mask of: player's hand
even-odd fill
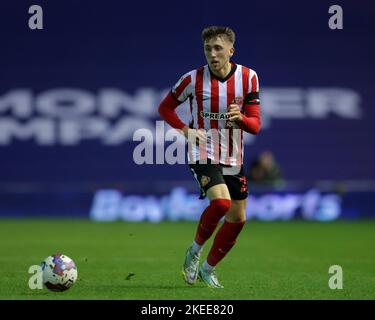
[[[242,122],[242,115],[240,107],[238,104],[233,103],[229,105],[227,115],[231,116],[228,118],[229,121]]]
[[[189,141],[196,144],[201,143],[206,143],[207,139],[207,134],[205,130],[203,129],[192,129],[186,126],[182,129],[182,130],[184,134],[188,141]]]

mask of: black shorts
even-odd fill
[[[200,187],[201,194],[200,195],[200,199],[204,199],[206,196],[207,190],[212,187],[219,184],[226,184],[228,188],[232,200],[245,200],[248,196],[248,191],[247,180],[244,174],[242,165],[237,174],[228,174],[223,174],[223,168],[225,173],[227,168],[231,168],[232,167],[220,164],[201,164],[188,164],[195,178],[198,182]]]

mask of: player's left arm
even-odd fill
[[[251,84],[251,88],[250,92],[246,96],[243,104],[242,113],[239,105],[234,103],[229,106],[228,113],[230,116],[229,120],[236,121],[241,129],[252,134],[258,134],[260,130],[261,126],[260,106],[259,91],[259,84],[257,74],[252,70]]]

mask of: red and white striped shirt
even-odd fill
[[[259,107],[259,84],[257,75],[255,71],[247,67],[236,64],[232,62],[232,67],[231,71],[225,79],[220,79],[213,74],[207,65],[191,71],[183,75],[180,79],[173,87],[171,92],[178,105],[189,98],[191,117],[189,128],[204,129],[211,133],[209,142],[204,146],[198,146],[193,144],[189,149],[188,156],[189,162],[195,162],[207,158],[228,165],[238,165],[243,163],[243,130],[232,121],[227,121],[228,116],[226,115],[229,105],[234,102],[244,108],[244,103],[251,93],[253,93],[249,107]],[[177,123],[174,127],[181,129],[183,125],[181,121],[181,124]]]

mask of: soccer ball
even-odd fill
[[[68,289],[76,282],[78,274],[77,272],[77,268],[73,260],[67,256],[57,253],[47,257],[42,263],[42,274],[43,282],[44,286],[50,290],[59,292],[64,291]]]

